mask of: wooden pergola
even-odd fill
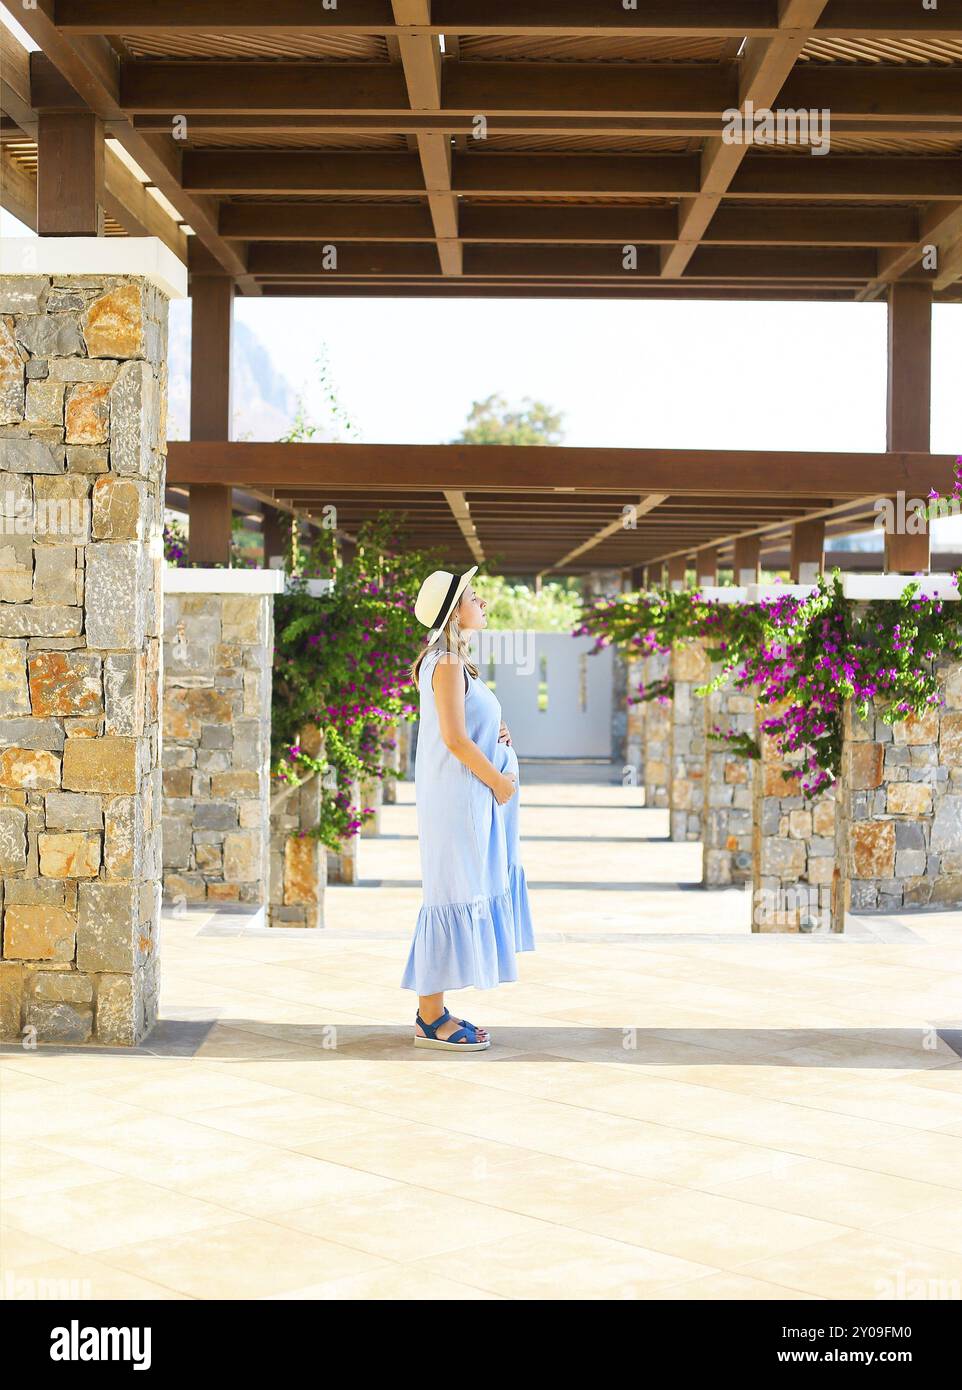
[[[278,510],[336,505],[345,532],[387,504],[408,512],[415,537],[513,571],[643,570],[693,561],[706,577],[721,559],[749,569],[761,553],[790,548],[793,569],[821,552],[826,535],[870,522],[874,499],[905,487],[913,497],[946,484],[951,461],[928,454],[932,303],[962,301],[962,8],[898,0],[638,0],[637,7],[558,0],[343,0],[331,9],[309,0],[39,0],[36,9],[7,6],[42,50],[28,56],[3,32],[3,203],[42,235],[154,233],[189,262],[193,308],[192,442],[170,447],[170,488],[190,488],[192,554],[208,561],[226,555],[234,488],[276,528]],[[889,312],[888,453],[876,455],[755,454],[633,450],[473,451],[467,468],[461,451],[229,443],[231,305],[235,295],[888,300]],[[726,112],[770,109],[830,113],[830,152],[816,158],[808,145],[726,140]],[[927,536],[887,536],[888,567],[911,571],[928,567]]]

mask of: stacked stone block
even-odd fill
[[[779,754],[775,739],[761,732],[761,721],[776,714],[775,706],[760,706],[756,712],[757,738],[762,755],[753,772],[752,930],[760,932],[841,930],[841,888],[836,862],[836,800],[834,787],[808,801],[801,792],[798,780],[790,775],[790,765]]]
[[[311,832],[320,821],[322,788],[320,775],[316,774],[297,787],[288,787],[276,793],[271,802],[270,887],[268,922],[269,927],[319,928],[323,926],[324,889],[327,875],[327,854],[321,842]]]
[[[729,743],[709,737],[716,727],[725,732],[733,730],[751,737],[755,736],[755,704],[753,696],[726,683],[704,697],[705,729],[706,802],[703,831],[703,883],[708,889],[750,883],[752,875],[753,778],[754,761],[738,754]],[[716,666],[711,673],[713,679],[720,669]]]
[[[397,800],[397,781],[401,766],[400,757],[399,725],[396,723],[389,726],[382,743],[383,761],[387,774],[383,780],[381,796],[383,804],[395,804]]]
[[[343,842],[340,852],[327,851],[327,877],[329,881],[345,884],[354,884],[358,882],[359,874],[359,852],[360,834],[356,832]],[[348,788],[353,818],[358,818],[362,804],[360,783],[354,780]]]
[[[160,889],[160,784],[158,709],[161,537],[164,493],[167,299],[141,276],[47,275],[0,277],[0,517],[0,868],[2,872],[1,1036],[60,1043],[137,1044],[149,1031],[157,1016]]]
[[[262,905],[267,899],[270,804],[271,670],[273,655],[273,602],[271,594],[172,592],[165,596],[164,658],[163,837],[164,893],[167,902],[186,904],[208,902]]]
[[[646,701],[644,720],[644,772],[645,806],[663,808],[668,806],[672,703],[670,697]],[[645,687],[650,687],[667,676],[669,664],[668,653],[654,653],[644,658],[641,665]]]
[[[673,686],[670,733],[668,804],[670,812],[670,838],[674,841],[696,841],[702,838],[705,784],[705,726],[704,697],[694,694],[697,687],[705,684],[709,677],[709,663],[703,646],[698,641],[675,645],[671,653],[670,668]]]
[[[846,907],[853,912],[895,912],[925,906],[953,907],[962,905],[962,667],[945,661],[938,669],[939,693],[945,703],[920,717],[911,716],[893,725],[884,724],[874,707],[865,721],[859,720],[851,708],[846,711],[839,792],[840,805],[839,852],[846,874]]]
[[[625,785],[642,786],[644,781],[645,720],[648,707],[646,702],[638,700],[638,686],[642,678],[643,658],[629,653],[624,659],[627,673],[625,695],[625,730],[622,780]]]

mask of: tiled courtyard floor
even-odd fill
[[[326,931],[254,931],[240,919],[198,911],[164,921],[162,1023],[136,1053],[62,1048],[2,1052],[4,1294],[25,1297],[51,1287],[93,1298],[447,1298],[774,1299],[962,1297],[962,1056],[962,913],[851,921],[847,937],[751,936],[745,894],[700,892],[700,847],[667,842],[667,812],[649,810],[604,767],[523,768],[523,836],[540,949],[521,959],[521,981],[492,992],[451,995],[454,1010],[490,1027],[495,1046],[464,1058],[412,1049],[413,997],[397,987],[420,897],[412,787],[383,816],[384,836],[361,844],[363,885],[329,889]]]

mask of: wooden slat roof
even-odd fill
[[[636,10],[571,0],[356,0],[329,10],[310,0],[52,0],[35,9],[8,6],[44,53],[192,226],[192,270],[230,273],[241,293],[653,297],[875,298],[900,276],[931,278],[939,300],[962,300],[962,6],[944,3],[930,11],[914,0],[641,0]],[[797,146],[729,147],[720,139],[724,110],[748,98],[758,106],[831,109],[832,152],[817,159]],[[43,61],[34,56],[32,104],[43,105]],[[923,245],[939,247],[941,269],[920,268]],[[638,244],[638,264],[625,267],[621,247]],[[321,264],[324,245],[337,247],[336,265]],[[782,214],[798,209],[795,233]]]

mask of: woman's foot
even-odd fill
[[[421,1026],[422,1015],[418,1014],[415,1026],[415,1036],[419,1038],[431,1037],[439,1041],[447,1041],[460,1030],[465,1029],[468,1033],[451,1046],[467,1045],[488,1042],[489,1038],[488,1029],[472,1024],[467,1020],[458,1018],[450,1014],[434,1029],[429,1033]],[[446,1011],[443,1007],[431,1017],[424,1020],[429,1026],[434,1024],[436,1020],[443,1017]]]

